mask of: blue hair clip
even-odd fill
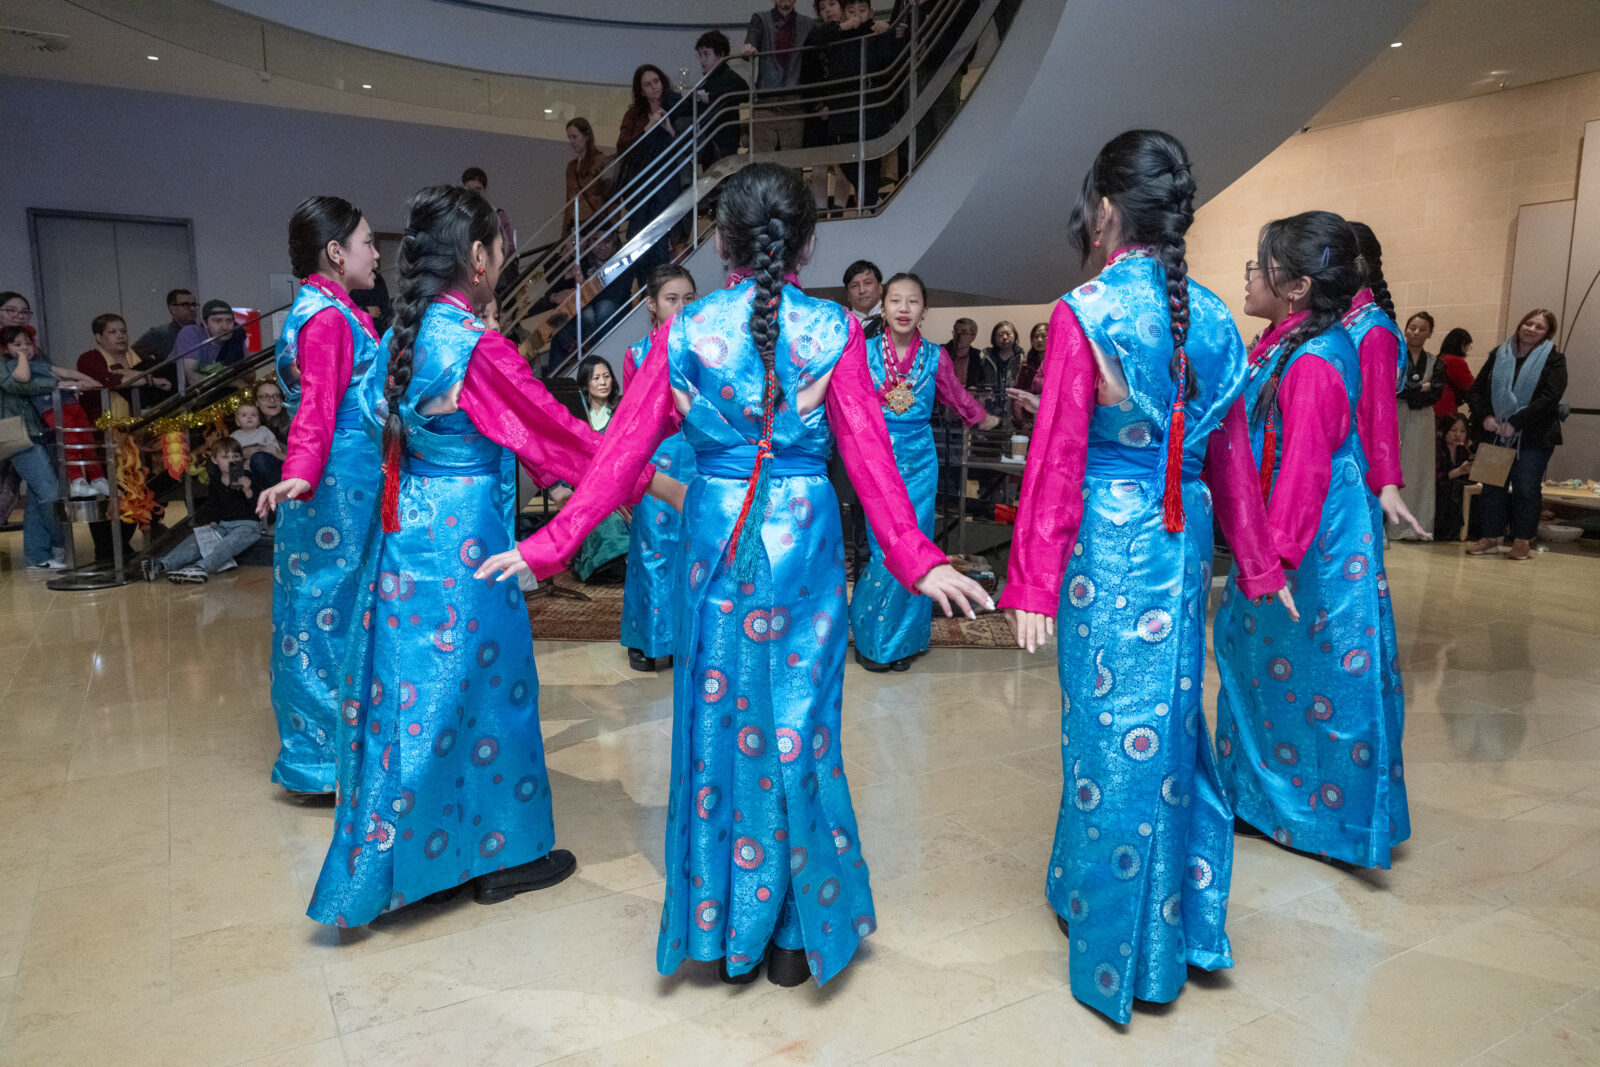
[[[1331,248],[1325,246],[1322,253],[1320,267],[1325,268],[1329,265],[1330,256],[1331,252]]]

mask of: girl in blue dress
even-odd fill
[[[892,277],[883,289],[884,330],[867,342],[867,357],[893,447],[897,466],[925,537],[933,537],[938,470],[931,419],[935,402],[950,406],[968,425],[989,431],[1000,423],[959,383],[949,358],[940,345],[922,338],[919,329],[926,306],[926,289],[917,274],[903,273]],[[854,586],[849,613],[857,662],[870,672],[907,671],[913,658],[927,652],[931,638],[932,604],[928,599],[905,589],[886,568],[882,548],[870,531],[871,559]]]
[[[672,650],[676,637],[676,592],[682,566],[683,516],[676,510],[648,498],[633,512],[624,589],[620,641],[628,650],[630,668],[650,672],[672,663]],[[687,269],[677,264],[666,264],[652,271],[647,283],[645,302],[651,318],[651,333],[627,350],[623,362],[623,386],[626,391],[651,349],[651,336],[685,305],[695,301],[696,283]],[[657,470],[687,484],[694,479],[694,452],[679,433],[662,442],[651,461]]]
[[[511,545],[518,459],[542,485],[561,479],[582,485],[601,438],[548,395],[509,340],[489,329],[472,311],[492,296],[503,260],[497,216],[481,195],[459,187],[437,186],[414,195],[400,255],[400,285],[388,341],[360,386],[362,407],[382,430],[381,529],[368,550],[341,690],[339,793],[332,841],[309,908],[311,918],[334,925],[361,925],[384,912],[471,882],[478,902],[487,904],[558,883],[574,870],[575,858],[555,845],[550,782],[545,766],[538,711],[538,681],[526,608],[516,584],[496,585],[472,580],[482,561]],[[649,470],[619,489],[622,497],[636,500]]]
[[[722,185],[717,210],[717,243],[734,273],[731,286],[686,307],[659,333],[595,460],[626,482],[679,426],[696,455],[697,473],[686,500],[685,581],[674,674],[674,734],[666,835],[666,891],[657,956],[658,970],[669,975],[686,959],[719,961],[725,982],[751,981],[765,959],[770,981],[787,986],[832,980],[876,926],[868,871],[844,772],[840,715],[846,642],[844,553],[837,500],[825,471],[833,431],[853,481],[881,489],[862,498],[893,575],[949,610],[987,600],[978,584],[956,573],[921,533],[896,471],[858,324],[842,306],[804,295],[793,279],[811,252],[816,207],[800,175],[776,164],[753,164]],[[582,485],[557,519],[516,550],[487,560],[480,576],[557,573],[588,528],[618,505],[616,482],[595,478]]]
[[[1267,223],[1260,233],[1257,261],[1247,267],[1245,311],[1272,324],[1252,351],[1246,392],[1270,535],[1307,621],[1297,624],[1273,607],[1262,611],[1239,594],[1239,582],[1231,578],[1216,618],[1214,641],[1221,680],[1217,745],[1222,779],[1238,819],[1288,847],[1363,867],[1390,867],[1391,849],[1410,835],[1401,750],[1404,710],[1393,610],[1384,565],[1383,513],[1365,484],[1367,465],[1357,429],[1362,376],[1357,349],[1340,321],[1364,282],[1356,237],[1341,217],[1315,211]]]

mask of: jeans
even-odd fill
[[[1484,486],[1476,511],[1482,514],[1481,537],[1499,540],[1505,536],[1508,526],[1511,536],[1518,540],[1530,540],[1536,537],[1542,504],[1542,479],[1554,450],[1522,444],[1514,461],[1507,486]]]
[[[249,475],[252,483],[252,490],[256,492],[271,487],[281,481],[284,461],[269,451],[260,451],[252,455],[247,462]]]
[[[162,567],[169,572],[198,562],[208,574],[214,574],[224,565],[260,540],[262,533],[258,520],[227,520],[216,524],[221,530],[222,538],[209,554],[202,556],[197,540],[192,534],[160,560]]]
[[[12,467],[27,487],[23,526],[24,554],[29,565],[38,565],[48,562],[56,551],[64,549],[65,541],[63,530],[55,515],[55,505],[60,496],[60,489],[51,457],[42,445],[36,444],[10,457]]]

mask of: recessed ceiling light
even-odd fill
[[[545,108],[544,111],[545,114],[553,114],[555,109],[550,108]]]
[[[160,56],[153,55],[147,55],[147,60],[154,61],[158,61]]]
[[[1389,97],[1390,102],[1398,102],[1401,100],[1401,96],[1395,95]]]
[[[361,87],[365,90],[371,90],[373,85],[364,83]]]
[[[1398,48],[1402,47],[1403,42],[1397,41],[1391,43],[1390,48]]]

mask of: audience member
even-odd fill
[[[286,446],[287,438],[292,418],[285,408],[282,389],[274,379],[268,378],[256,382],[253,391],[253,400],[261,415],[261,424],[273,432],[281,445]]]
[[[29,301],[20,293],[13,291],[2,291],[0,295],[0,327],[15,325],[30,325],[33,315]]]
[[[678,108],[682,99],[671,87],[664,72],[652,64],[638,66],[632,80],[632,102],[624,114],[617,141],[621,187],[617,191],[634,207],[629,215],[628,236],[632,240],[671,206],[681,190],[681,172],[654,166],[657,160],[670,155],[679,124],[687,124],[689,116]],[[665,233],[634,261],[643,276],[669,259],[669,236]],[[637,180],[639,185],[631,189],[627,186]]]
[[[883,330],[882,302],[883,290],[881,270],[872,261],[858,260],[849,265],[844,272],[843,283],[846,293],[845,306],[861,325],[864,336],[870,339]]]
[[[179,333],[173,352],[184,371],[181,378],[183,388],[187,388],[198,378],[239,362],[246,356],[245,333],[239,327],[232,308],[225,300],[213,299],[204,303],[200,322],[184,327]]]
[[[1447,428],[1438,443],[1436,465],[1436,497],[1433,533],[1435,541],[1452,542],[1460,540],[1463,523],[1464,495],[1473,461],[1473,449],[1469,436],[1466,416],[1451,414]]]
[[[370,316],[380,337],[388,328],[393,318],[392,301],[383,274],[379,271],[374,271],[374,285],[367,289],[355,289],[347,291],[351,302]]]
[[[134,413],[134,400],[140,412],[173,394],[173,381],[170,370],[148,374],[138,372],[145,362],[131,349],[126,321],[118,314],[107,313],[96,317],[91,324],[96,347],[81,354],[77,360],[77,370],[110,391],[110,412],[122,418]],[[91,420],[97,420],[103,412],[100,392],[89,391],[79,398]]]
[[[276,484],[281,480],[285,449],[272,430],[262,424],[262,413],[254,403],[246,403],[237,408],[234,415],[235,428],[231,436],[241,449],[247,472],[254,490],[259,491]]]
[[[198,315],[199,305],[193,293],[186,289],[173,289],[167,293],[166,305],[170,317],[168,322],[148,329],[131,347],[145,361],[154,363],[167,359],[173,352],[179,333],[184,327],[195,324]]]
[[[1030,345],[1017,372],[1014,388],[1036,395],[1042,394],[1043,378],[1041,371],[1048,335],[1048,323],[1041,322],[1035,325],[1030,333]],[[1018,433],[1029,433],[1034,421],[1032,412],[1019,403],[1012,401],[1012,423]]]
[[[969,364],[967,387],[985,406],[989,413],[1005,417],[1010,415],[1010,402],[1006,390],[1014,386],[1021,363],[1022,351],[1017,342],[1018,333],[1015,325],[1003,319],[991,329],[991,344],[980,352],[978,357]]]
[[[957,380],[965,386],[968,379],[969,363],[978,329],[977,323],[971,318],[963,317],[956,320],[952,328],[952,337],[946,348],[952,362]]]
[[[802,146],[808,148],[825,146],[832,143],[829,124],[830,109],[835,106],[848,106],[842,99],[829,99],[846,88],[831,83],[830,45],[837,39],[844,16],[843,0],[814,0],[816,21],[804,41],[804,50],[801,54],[799,82],[807,113],[802,131]],[[814,200],[819,210],[830,208],[829,180],[832,175],[841,180],[840,190],[853,189],[853,184],[844,178],[842,169],[836,166],[811,168],[810,179]],[[841,196],[837,206],[845,207],[845,197]]]
[[[31,326],[4,327],[11,333],[11,339],[4,347],[4,358],[17,385],[30,384],[34,387],[32,402],[45,428],[58,431],[71,451],[65,455],[70,497],[77,499],[109,496],[110,490],[104,467],[98,459],[97,436],[72,387],[83,386],[98,388],[98,383],[75,369],[55,366],[39,352],[35,340],[35,332]],[[56,423],[57,403],[54,391],[63,383],[69,390],[59,398],[62,427]]]
[[[739,119],[739,105],[748,98],[749,83],[731,68],[728,62],[731,47],[728,38],[718,30],[711,30],[699,36],[695,48],[703,78],[697,93],[701,128],[712,132],[701,150],[701,165],[707,168],[719,159],[737,154],[740,146],[741,125]]]
[[[799,94],[781,90],[794,90],[799,84],[802,53],[798,52],[813,27],[813,20],[795,12],[796,0],[775,0],[772,10],[755,12],[749,23],[743,54],[753,62],[756,87],[762,91],[762,103],[793,98]],[[804,108],[798,104],[789,107],[765,108],[754,124],[752,152],[768,153],[802,147],[803,142]]]
[[[1437,431],[1432,409],[1444,380],[1442,363],[1423,348],[1435,329],[1433,317],[1427,311],[1419,311],[1406,320],[1404,331],[1405,352],[1397,405],[1401,469],[1405,484],[1400,491],[1402,499],[1423,530],[1432,530],[1434,523],[1433,475],[1437,449]],[[1422,539],[1409,523],[1389,523],[1387,533],[1391,540],[1416,541]]]
[[[495,214],[500,228],[505,262],[510,264],[516,253],[516,232],[508,213],[502,207],[495,207]],[[487,174],[482,168],[474,166],[463,171],[460,182],[463,187],[474,190],[486,198],[489,181]]]
[[[570,233],[575,226],[571,206],[576,201],[578,205],[578,220],[587,220],[604,205],[607,197],[603,183],[599,180],[606,166],[606,158],[596,145],[592,124],[582,116],[573,118],[566,126],[566,138],[575,158],[567,162],[565,173],[565,200],[563,232]]]
[[[1517,449],[1507,485],[1484,485],[1476,511],[1482,513],[1481,538],[1467,552],[1479,557],[1496,550],[1509,529],[1513,542],[1510,560],[1529,560],[1531,539],[1536,535],[1542,504],[1542,480],[1553,451],[1562,441],[1560,405],[1568,383],[1566,358],[1554,345],[1557,334],[1557,317],[1548,309],[1535,309],[1522,317],[1513,336],[1496,348],[1476,377],[1468,397],[1472,427],[1478,440]]]
[[[1449,331],[1441,344],[1438,359],[1442,367],[1443,378],[1438,398],[1433,409],[1440,434],[1446,431],[1453,417],[1464,403],[1473,383],[1473,374],[1465,361],[1474,340],[1467,330],[1457,327]]]
[[[164,576],[171,583],[205,583],[211,575],[235,566],[235,558],[260,540],[262,531],[253,500],[256,490],[247,474],[240,443],[232,437],[224,437],[212,445],[212,454],[205,464],[208,481],[208,492],[203,502],[197,506],[193,532],[173,550],[160,558],[147,558],[141,561],[143,575],[148,582]]]
[[[590,426],[598,432],[604,432],[621,399],[622,392],[619,380],[613,375],[609,363],[597,354],[584,359],[578,368],[576,379]]]
[[[863,136],[869,140],[887,133],[895,122],[895,107],[873,77],[889,66],[902,43],[887,31],[890,24],[873,18],[870,0],[848,0],[844,7],[844,20],[838,24],[835,39],[827,51],[830,77],[847,85],[866,77],[865,115],[859,103],[860,93],[845,106],[830,108],[828,123],[831,143],[852,144]],[[882,183],[882,158],[872,158],[852,169],[860,178],[857,191],[857,206],[864,211],[876,205]],[[864,46],[861,38],[869,38]]]
[[[55,504],[59,497],[59,485],[51,457],[44,446],[45,426],[35,401],[53,391],[53,384],[42,375],[34,379],[29,373],[34,353],[31,326],[14,322],[0,328],[0,346],[7,354],[0,362],[0,418],[20,417],[32,444],[8,457],[11,468],[27,487],[23,526],[23,546],[28,569],[43,572],[64,569],[65,536],[55,514]]]

